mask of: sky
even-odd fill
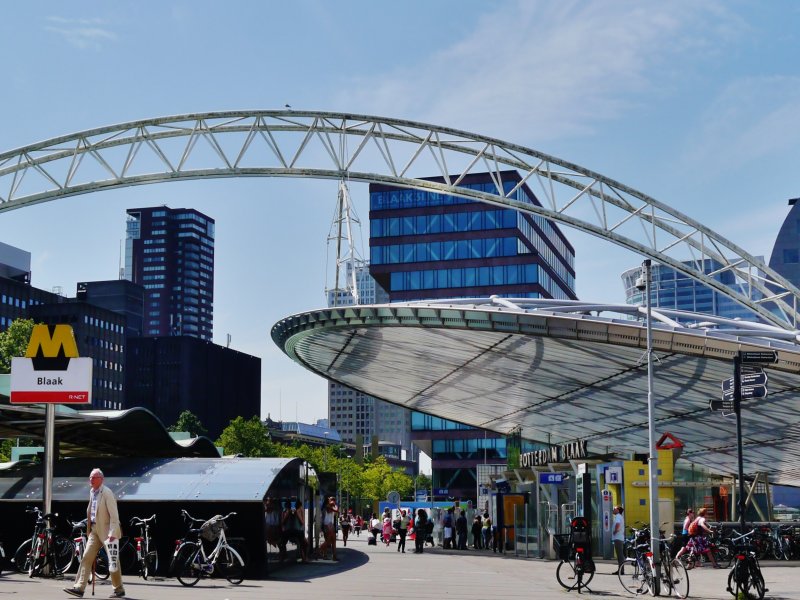
[[[795,2],[693,1],[514,1],[432,0],[397,2],[310,0],[287,2],[203,1],[90,2],[4,2],[0,14],[0,48],[5,56],[0,99],[0,153],[69,133],[135,120],[196,112],[284,108],[355,113],[411,120],[456,128],[526,146],[591,169],[645,193],[700,221],[753,254],[769,257],[776,234],[788,210],[787,199],[800,196],[797,167],[800,148],[800,4]],[[270,339],[271,326],[285,316],[325,306],[325,287],[332,284],[334,253],[328,242],[337,194],[337,182],[274,178],[175,182],[98,192],[0,213],[0,241],[32,253],[32,285],[74,295],[76,282],[117,278],[127,208],[162,205],[197,208],[216,220],[214,341],[262,358],[262,416],[310,422],[327,417],[327,382],[292,362]],[[571,228],[564,231],[576,250],[576,291],[581,299],[615,303],[625,299],[619,274],[641,262],[642,257]],[[355,183],[350,190],[367,240],[367,185]]]

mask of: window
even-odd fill
[[[800,262],[800,258],[799,253],[797,248],[792,248],[788,249],[783,249],[783,263],[788,264],[796,263]]]

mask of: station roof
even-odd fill
[[[113,490],[119,499],[130,501],[189,501],[260,502],[280,473],[286,469],[296,469],[298,475],[304,461],[296,458],[194,458],[110,458],[101,460],[106,485]],[[53,497],[55,501],[85,501],[88,496],[88,474],[99,462],[93,458],[59,460],[54,466]],[[0,471],[0,499],[32,502],[42,499],[42,465],[20,462]]]
[[[218,457],[219,453],[211,440],[202,436],[185,440],[174,440],[159,419],[150,411],[140,407],[115,411],[77,410],[64,405],[55,405],[55,433],[59,441],[60,457],[99,456],[141,456],[145,454],[152,457]],[[42,440],[44,436],[45,411],[43,405],[10,405],[7,397],[0,388],[0,438],[31,437]]]
[[[646,326],[641,320],[642,307],[592,304],[576,301],[490,299],[409,303],[321,309],[287,317],[272,327],[272,339],[287,355],[311,371],[362,392],[411,409],[504,434],[519,429],[523,438],[553,446],[585,439],[592,454],[627,456],[649,452]],[[772,483],[800,486],[800,349],[797,332],[783,331],[771,326],[661,309],[653,312],[655,426],[658,437],[667,432],[684,442],[683,458],[719,473],[737,473],[736,417],[709,410],[709,400],[720,398],[722,381],[733,376],[733,359],[740,350],[777,350],[779,363],[767,366],[769,396],[742,402],[745,475],[768,472]]]

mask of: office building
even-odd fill
[[[113,311],[125,317],[125,337],[141,337],[143,333],[144,287],[124,279],[115,280],[87,282],[77,283],[76,298],[87,303]]]
[[[212,440],[217,438],[232,419],[241,416],[247,419],[260,414],[261,359],[250,355],[189,336],[131,338],[127,340],[126,369],[126,406],[141,406],[154,412],[167,427],[174,424],[181,412],[188,409],[199,418]]]
[[[778,233],[769,262],[769,267],[776,271],[795,286],[800,286],[800,209],[799,198],[794,198],[789,200],[790,209]]]
[[[370,184],[370,272],[380,286],[387,291],[391,302],[432,299],[498,296],[502,297],[575,299],[574,250],[556,224],[541,217],[445,194]],[[433,487],[447,497],[477,499],[476,465],[503,462],[508,458],[508,440],[500,435],[420,413],[412,412],[412,439],[432,460]],[[499,173],[504,195],[510,193],[515,201],[542,205],[515,170]],[[459,183],[460,187],[493,193],[498,190],[491,173],[467,175]],[[444,182],[441,177],[429,181]]]
[[[214,244],[215,221],[194,209],[172,209],[162,206],[158,207],[129,209],[128,213],[125,257],[124,278],[142,285],[145,290],[144,337],[188,336],[211,342],[213,335]]]

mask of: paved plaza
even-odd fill
[[[203,579],[193,588],[185,588],[175,579],[144,580],[134,576],[125,576],[127,597],[134,600],[234,600],[259,598],[329,600],[363,598],[470,599],[575,598],[578,594],[561,589],[554,576],[557,562],[528,559],[482,551],[457,551],[427,548],[422,555],[413,554],[413,546],[404,554],[399,554],[394,546],[368,546],[364,535],[348,542],[347,548],[340,548],[340,562],[318,561],[305,565],[287,566],[266,579],[254,581],[245,580],[239,587],[217,579]],[[0,600],[39,600],[70,597],[61,591],[73,580],[30,579],[26,576],[5,572],[0,578]],[[786,563],[768,562],[763,566],[768,589],[767,598],[800,600],[800,561]],[[690,598],[730,600],[732,596],[724,590],[728,571],[703,568],[690,571]],[[630,597],[611,573],[615,566],[611,561],[597,561],[597,572],[590,586],[594,596],[625,598]],[[96,587],[95,598],[107,598],[111,591],[110,583],[103,582]],[[90,586],[85,597],[91,598]]]

